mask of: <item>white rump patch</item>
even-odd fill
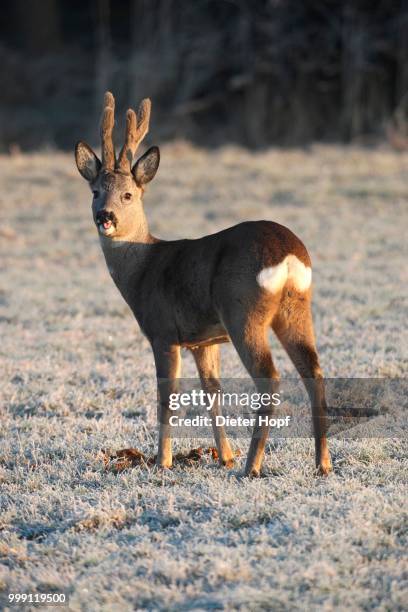
[[[303,292],[307,290],[311,285],[312,271],[310,267],[306,266],[294,255],[288,255],[281,263],[273,266],[262,269],[257,276],[257,283],[263,288],[273,293],[277,293],[282,289],[286,282],[290,280],[298,291]]]

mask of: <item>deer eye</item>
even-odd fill
[[[99,196],[99,191],[95,190],[92,191],[94,192],[92,192],[95,199]]]
[[[132,199],[132,194],[128,192],[126,192],[123,197],[124,197],[124,199],[129,201],[130,200]]]

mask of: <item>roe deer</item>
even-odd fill
[[[105,95],[101,126],[102,154],[101,162],[87,144],[78,142],[75,153],[78,170],[88,182],[93,194],[93,215],[108,268],[117,287],[129,306],[152,347],[157,372],[159,434],[157,464],[163,467],[172,466],[169,395],[175,392],[180,374],[180,347],[188,347],[193,354],[204,390],[219,390],[219,343],[231,341],[259,391],[274,391],[279,379],[267,340],[269,327],[273,329],[304,381],[311,401],[315,441],[316,465],[322,475],[330,472],[331,464],[326,438],[326,407],[323,380],[315,344],[311,311],[311,260],[303,243],[286,227],[270,221],[246,222],[198,239],[163,241],[150,234],[142,203],[145,185],[154,178],[159,165],[159,148],[151,147],[133,166],[133,160],[138,146],[148,131],[151,105],[148,99],[142,100],[137,116],[131,108],[127,112],[125,144],[116,158],[112,137],[114,122],[114,98],[108,91]],[[260,473],[269,426],[257,424],[254,428],[245,470],[245,475],[256,476]],[[213,426],[220,464],[231,468],[234,456],[223,428]],[[213,417],[221,410],[216,404],[213,409]]]

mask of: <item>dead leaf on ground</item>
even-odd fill
[[[173,463],[177,463],[179,464],[188,466],[200,461],[202,457],[203,453],[203,449],[199,446],[198,448],[192,449],[187,453],[180,453],[182,452],[176,454],[173,459]]]
[[[120,473],[125,470],[138,466],[152,467],[156,463],[157,455],[148,458],[144,453],[135,448],[127,448],[116,451],[104,450],[101,451],[104,465],[106,471],[110,471],[114,473]],[[180,452],[175,454],[173,458],[173,465],[191,466],[198,463],[203,460],[203,455],[210,455],[214,461],[218,461],[219,458],[217,449],[213,446],[206,449],[199,447],[190,450],[186,453]],[[241,452],[239,449],[233,452],[235,456],[240,456]]]
[[[127,469],[140,465],[151,465],[150,460],[140,451],[134,448],[127,448],[112,452],[106,450],[102,450],[103,461],[106,470],[115,473],[119,473]]]

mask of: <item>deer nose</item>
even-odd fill
[[[110,210],[102,209],[97,212],[96,217],[96,222],[99,224],[104,223],[108,221],[112,221],[116,226],[117,220],[115,215],[112,210],[111,212]]]

